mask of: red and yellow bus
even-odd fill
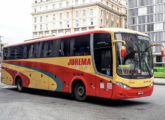
[[[153,68],[152,53],[150,41],[149,37],[145,34],[139,32],[126,29],[112,28],[107,29],[101,29],[90,31],[78,33],[39,40],[25,42],[19,44],[11,45],[4,47],[3,52],[2,75],[1,82],[10,85],[15,85],[20,92],[25,88],[32,88],[44,90],[56,91],[70,93],[74,95],[77,100],[85,100],[87,96],[94,96],[103,98],[114,99],[124,99],[142,97],[151,95],[153,91]],[[121,49],[124,44],[126,52],[125,55]]]

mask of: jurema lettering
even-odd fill
[[[91,65],[91,61],[90,58],[82,58],[78,59],[69,59],[68,65]]]

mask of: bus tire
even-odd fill
[[[73,93],[74,91],[74,96],[76,100],[80,101],[84,101],[87,97],[86,94],[86,90],[84,84],[81,82],[79,82],[75,84],[74,90]]]
[[[23,91],[22,80],[21,78],[18,78],[16,83],[17,89],[20,93],[21,92]]]

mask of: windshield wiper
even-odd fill
[[[139,61],[135,59],[135,56],[133,60],[135,63],[135,64],[132,74],[131,75],[133,80],[133,76],[135,72],[136,66],[138,65]]]
[[[152,77],[151,72],[148,65],[145,60],[144,58],[146,57],[144,57],[145,53],[144,55],[145,51],[141,51],[142,54],[141,61],[145,61],[144,62],[147,68],[148,74],[149,72],[150,77]]]

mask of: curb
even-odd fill
[[[154,85],[165,85],[165,83],[160,83],[154,82]]]

